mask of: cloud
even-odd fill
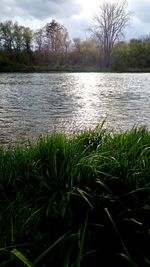
[[[79,12],[79,10],[80,6],[75,4],[74,0],[22,0],[1,0],[1,11],[0,18],[7,18],[11,19],[15,16],[17,17],[34,18],[40,20],[44,20],[48,18],[49,17],[64,18],[70,16]]]
[[[0,10],[1,8],[0,17],[0,21],[10,20],[15,21],[22,25],[27,26],[34,30],[39,28],[43,26],[48,22],[54,19],[63,24],[68,30],[70,38],[79,37],[85,39],[88,34],[86,29],[91,25],[91,21],[92,7],[94,11],[97,3],[98,4],[98,0],[0,0]],[[129,6],[129,10],[135,12],[131,21],[129,29],[127,29],[126,34],[126,38],[137,38],[142,35],[150,33],[150,0],[128,0]]]
[[[79,15],[75,15],[70,18],[68,18],[62,21],[62,25],[64,22],[65,27],[67,28],[71,39],[78,37],[82,39],[87,39],[85,38],[89,35],[88,30],[89,26],[90,28],[90,21],[87,19]]]
[[[73,0],[0,0],[1,4],[0,21],[10,20],[17,21],[22,25],[31,27],[33,29],[37,29],[43,26],[48,22],[55,18],[58,22],[63,24],[67,28],[69,33],[72,38],[83,35],[88,23],[87,19],[84,19],[80,14],[82,10],[82,5],[80,5],[79,1]]]
[[[129,7],[133,10],[134,14],[134,16],[140,20],[141,22],[146,23],[150,23],[150,1],[148,0],[130,0],[129,3]]]
[[[131,20],[130,26],[126,34],[128,38],[137,38],[141,37],[145,35],[149,35],[150,33],[150,1],[148,0],[128,0],[129,2],[129,11],[130,9],[133,13]]]

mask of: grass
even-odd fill
[[[17,63],[8,62],[10,63],[3,64],[5,65],[0,64],[0,73],[6,73],[4,72],[13,73],[58,73],[67,73],[65,72],[72,73],[84,72],[86,73],[95,72],[100,73],[105,72],[109,72],[134,73],[148,73],[150,72],[150,68],[128,68],[124,70],[116,70],[110,67],[111,68],[105,68],[101,66],[95,66],[75,65],[66,65],[60,66],[36,65],[28,65]]]
[[[130,131],[114,134],[108,132],[102,126],[95,129],[82,132],[71,137],[61,134],[53,134],[49,136],[40,137],[35,143],[29,143],[22,147],[18,145],[7,149],[1,146],[0,154],[0,266],[26,266],[31,267],[61,266],[65,267],[130,266],[142,267],[150,265],[150,235],[149,231],[150,227],[150,134],[146,128],[134,128]]]
[[[0,66],[0,73],[3,72],[13,72],[32,73],[36,72],[40,73],[63,72],[107,72],[110,70],[103,68],[98,67],[100,66],[84,66],[80,65],[72,66],[74,65],[62,66],[48,66],[28,65],[16,63],[17,64],[10,64],[2,66]]]

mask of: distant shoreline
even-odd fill
[[[56,67],[40,66],[35,66],[17,65],[14,65],[10,66],[6,66],[2,68],[0,68],[0,73],[57,73],[55,72],[62,73],[66,73],[64,72],[72,73],[83,72],[87,73],[94,72],[100,73],[104,72],[117,73],[150,73],[150,68],[146,68],[142,69],[138,68],[130,68],[126,69],[123,71],[116,71],[112,69],[107,69],[91,66],[86,67],[84,66],[60,66]]]

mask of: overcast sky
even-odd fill
[[[93,15],[98,11],[98,6],[103,0],[0,0],[0,21],[10,20],[17,21],[20,25],[28,26],[33,29],[37,29],[43,26],[48,22],[54,19],[65,26],[69,33],[70,38],[79,37],[85,39],[88,34],[86,30],[92,22]],[[137,38],[149,34],[150,36],[150,0],[128,0],[128,6],[129,10],[133,12],[132,19],[129,27],[126,31],[125,35],[126,39],[133,38]],[[106,0],[111,2],[112,0]]]

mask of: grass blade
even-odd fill
[[[69,234],[67,233],[66,233],[57,240],[49,247],[41,254],[40,254],[34,262],[33,265],[34,266],[40,262],[38,261],[41,261],[46,255],[48,253],[59,243]]]
[[[105,208],[105,211],[108,216],[108,217],[110,220],[113,226],[120,241],[125,251],[129,258],[129,253],[123,241],[117,228],[114,221],[111,216],[107,208]]]
[[[16,256],[19,260],[27,266],[29,267],[33,267],[32,263],[18,250],[17,249],[13,249],[11,252],[12,254]]]

